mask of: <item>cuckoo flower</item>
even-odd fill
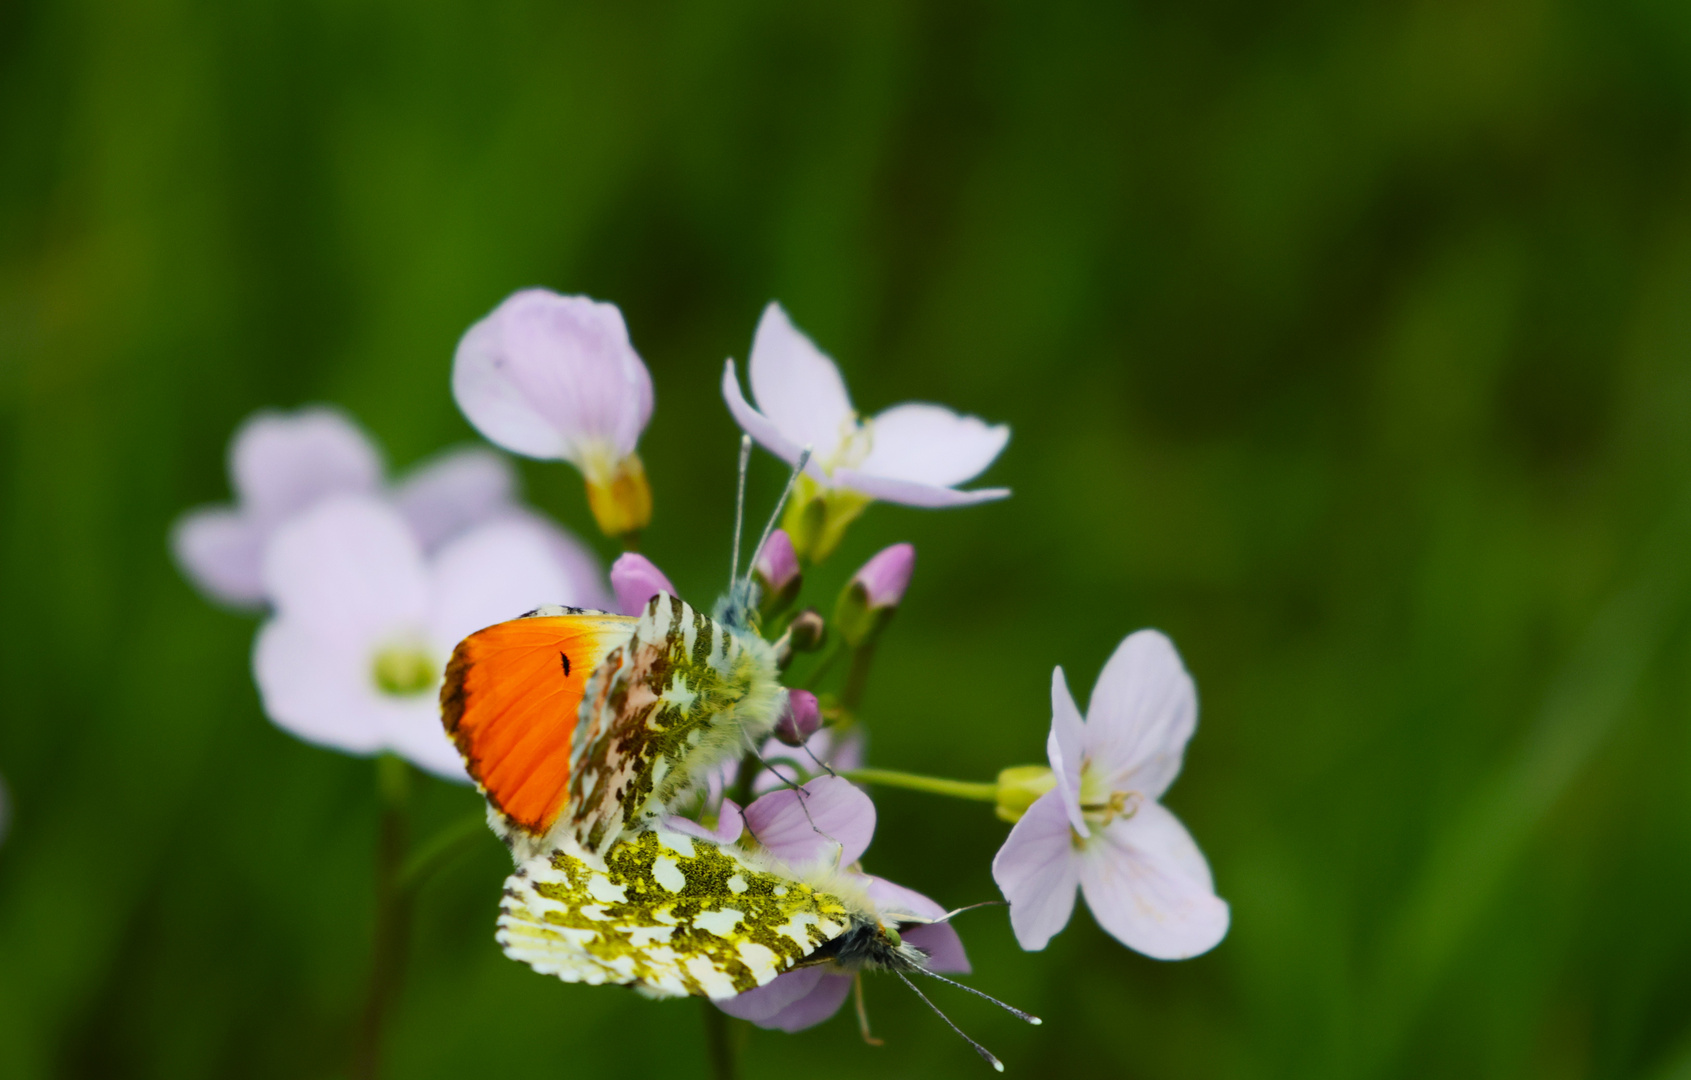
[[[732,360],[726,365],[722,387],[729,408],[739,426],[770,451],[795,465],[803,448],[811,447],[812,457],[784,521],[800,553],[814,562],[830,552],[851,520],[874,498],[923,508],[957,506],[1006,497],[1008,489],[957,490],[957,486],[984,471],[1000,453],[1009,437],[1009,429],[932,404],[910,403],[894,406],[867,420],[858,418],[836,364],[794,326],[778,303],[768,305],[755,332],[748,368],[756,409],[745,400]]]
[[[516,292],[467,331],[457,347],[452,378],[454,396],[467,418],[488,440],[525,457],[568,461],[584,473],[591,508],[604,533],[615,537],[638,532],[650,521],[651,495],[636,445],[654,406],[650,374],[633,348],[621,313],[615,305],[535,288]]]
[[[1038,951],[1070,920],[1077,885],[1100,926],[1128,946],[1156,959],[1183,959],[1208,951],[1227,933],[1229,906],[1215,895],[1208,864],[1183,825],[1157,801],[1174,779],[1196,722],[1196,691],[1171,642],[1159,632],[1144,629],[1125,638],[1100,674],[1084,721],[1058,667],[1053,674],[1053,718],[1047,753],[1057,786],[1032,801],[995,858],[992,872],[1011,907],[1011,923],[1023,948]]]
[[[202,592],[232,607],[257,608],[267,600],[262,577],[264,554],[270,538],[282,524],[332,495],[348,493],[378,494],[384,491],[381,455],[370,439],[344,412],[313,405],[290,413],[263,410],[241,424],[229,448],[229,473],[237,501],[231,506],[202,506],[183,515],[172,530],[172,548],[183,571]],[[415,469],[387,494],[412,528],[425,550],[432,551],[468,528],[514,509],[515,478],[508,461],[486,448],[469,448],[447,452]]]
[[[537,517],[513,517],[490,522],[458,537],[429,558],[397,510],[368,494],[330,498],[282,528],[268,548],[264,580],[276,612],[258,634],[252,662],[265,711],[280,727],[307,741],[361,755],[388,749],[441,776],[467,781],[460,758],[440,725],[437,698],[444,666],[456,643],[470,632],[548,603],[584,604],[599,595],[591,559],[572,538]]]
[[[612,588],[615,592],[617,610],[624,615],[638,616],[643,614],[651,598],[661,593],[677,596],[676,590],[660,569],[644,556],[630,552],[622,555],[612,565],[609,575]]]
[[[867,796],[842,778],[824,777],[805,784],[802,792],[787,788],[764,795],[744,810],[744,825],[757,842],[774,857],[794,867],[848,868],[857,862],[872,840],[875,823],[874,806]],[[854,976],[834,970],[829,964],[784,973],[768,984],[716,1003],[721,1010],[765,1028],[793,1032],[819,1024],[836,1013],[850,992]],[[883,879],[848,869],[845,876],[863,888],[879,910],[932,919],[945,915],[945,909],[927,897]],[[932,970],[939,972],[968,973],[970,967],[960,939],[950,923],[934,923],[903,932],[903,939],[928,953]]]

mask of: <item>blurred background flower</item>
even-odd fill
[[[657,513],[639,548],[693,600],[725,585],[738,429],[721,399],[722,377],[773,296],[838,365],[862,416],[921,400],[1011,427],[1014,444],[981,480],[1016,497],[940,514],[884,503],[857,519],[805,588],[828,601],[878,549],[910,541],[921,571],[882,641],[861,710],[876,765],[981,782],[1039,759],[1054,664],[1087,688],[1128,627],[1165,629],[1203,690],[1204,727],[1165,803],[1201,842],[1234,916],[1222,947],[1173,965],[1122,948],[1082,907],[1042,953],[1024,954],[1001,907],[959,916],[979,987],[1047,1018],[1030,1029],[969,1001],[937,1000],[1018,1072],[1160,1078],[1670,1076],[1691,1066],[1691,943],[1690,547],[1691,431],[1691,16],[1680,3],[1511,0],[1355,5],[569,3],[19,3],[0,16],[0,503],[0,758],[18,815],[0,856],[0,1076],[297,1078],[339,1069],[368,964],[376,797],[369,762],[307,745],[266,720],[249,669],[253,622],[204,603],[160,543],[184,507],[232,502],[224,458],[234,428],[263,406],[335,401],[379,440],[393,475],[477,434],[449,395],[453,353],[465,330],[529,284],[617,302],[664,406],[638,440]],[[393,1020],[390,1075],[422,1080],[552,1068],[627,1073],[629,1048],[700,1075],[698,1021],[670,1007],[540,977],[500,955],[488,919],[510,857],[491,838],[420,899],[409,979]],[[874,871],[947,903],[996,898],[989,863],[1010,829],[979,805],[878,788]],[[983,1065],[929,1014],[869,985],[880,1050],[864,1047],[847,1015],[795,1036],[750,1033],[747,1080],[803,1069],[820,1080],[882,1068],[979,1080]],[[526,499],[613,560],[573,468],[516,459]],[[478,810],[472,789],[430,782],[413,791],[417,838]],[[788,467],[754,457],[748,516],[772,506]]]

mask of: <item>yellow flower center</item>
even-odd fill
[[[376,653],[372,663],[372,677],[376,685],[383,693],[397,697],[411,697],[432,690],[440,672],[440,668],[422,648],[413,643],[398,643],[383,648]]]
[[[1142,796],[1135,792],[1112,789],[1107,778],[1100,775],[1088,760],[1083,762],[1081,779],[1080,802],[1082,814],[1089,826],[1100,827],[1106,826],[1119,818],[1129,818],[1136,812],[1142,801]]]

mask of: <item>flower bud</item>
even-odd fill
[[[652,511],[652,497],[643,464],[637,453],[631,453],[606,469],[589,469],[586,474],[586,487],[589,506],[604,535],[618,538],[638,533],[649,524]]]
[[[915,559],[914,546],[903,542],[884,549],[861,567],[843,592],[836,607],[834,623],[847,642],[855,648],[874,640],[899,604],[912,576]]]
[[[1013,823],[1020,819],[1035,800],[1055,787],[1056,779],[1053,770],[1046,766],[1019,766],[1003,769],[997,778],[996,815],[1002,820]]]
[[[609,575],[620,612],[625,615],[637,616],[643,613],[650,599],[660,593],[677,594],[673,586],[659,568],[644,556],[630,552],[619,557],[612,565]]]
[[[795,652],[812,652],[818,650],[825,643],[827,634],[826,624],[819,612],[812,608],[803,611],[794,618],[789,626],[790,646]]]
[[[778,529],[772,533],[755,560],[753,567],[753,575],[759,587],[759,612],[763,618],[768,619],[786,609],[798,596],[803,583],[798,560],[790,537],[784,530]]]
[[[775,725],[773,733],[776,739],[786,745],[796,747],[804,745],[821,726],[822,718],[817,697],[809,691],[794,689],[788,691],[787,703]]]

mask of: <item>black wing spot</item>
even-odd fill
[[[571,663],[566,653],[560,651],[560,657],[564,674],[567,678],[571,673]]]

